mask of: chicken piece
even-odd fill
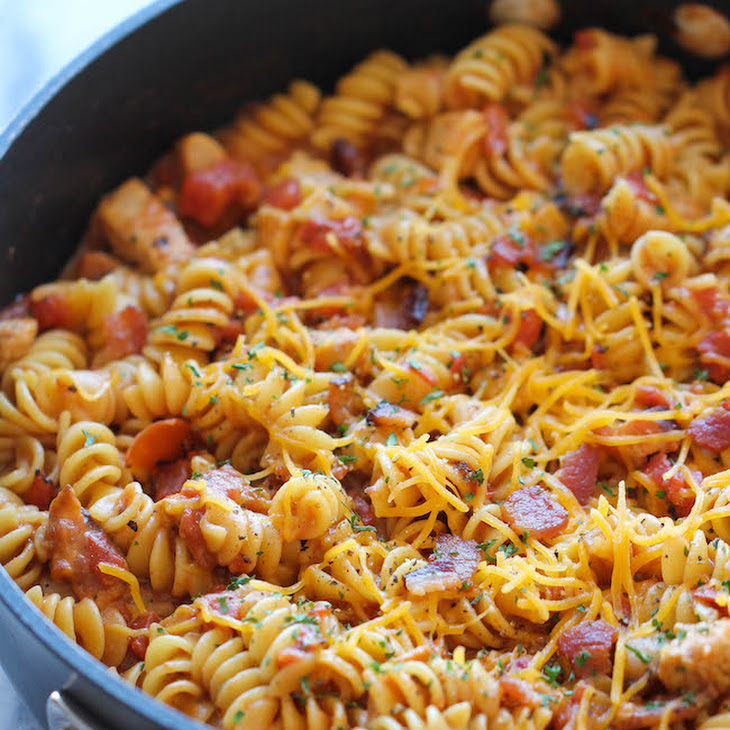
[[[0,367],[4,367],[28,353],[38,331],[38,322],[33,317],[24,317],[0,320]]]
[[[149,189],[141,180],[133,177],[104,198],[98,207],[95,217],[102,236],[107,239],[114,252],[124,259],[137,264],[147,273],[153,273],[165,269],[168,265],[186,260],[192,255],[194,250],[179,220]]]
[[[176,149],[180,166],[184,174],[196,172],[210,168],[226,159],[228,155],[224,147],[215,139],[206,133],[194,132],[184,136],[177,144]]]
[[[712,623],[678,625],[673,628],[677,638],[663,645],[659,655],[658,673],[663,684],[669,688],[680,691],[710,692],[720,694],[728,692],[730,688],[730,619],[721,619]]]
[[[100,570],[101,564],[124,569],[128,568],[126,561],[101,528],[94,523],[82,507],[71,486],[66,486],[55,498],[50,505],[46,543],[50,559],[50,572],[52,580],[69,581],[77,598],[92,597],[102,608],[122,598],[127,592],[126,584]]]

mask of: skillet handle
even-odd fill
[[[49,695],[46,705],[46,716],[49,730],[104,730],[101,726],[89,716],[87,712],[79,707],[77,703],[62,691],[54,691]]]

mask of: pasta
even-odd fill
[[[302,79],[260,105],[249,105],[219,133],[188,133],[143,178],[128,180],[101,201],[78,253],[57,282],[41,285],[0,314],[0,562],[28,598],[59,629],[130,683],[181,712],[225,730],[247,727],[286,730],[576,730],[729,727],[730,585],[730,119],[727,69],[691,85],[676,63],[657,55],[655,37],[624,38],[598,28],[581,30],[565,50],[543,33],[558,20],[556,4],[493,2],[497,26],[454,55],[410,62],[387,50],[375,51],[339,80],[330,96]]]

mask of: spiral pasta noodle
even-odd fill
[[[302,79],[262,104],[245,107],[216,137],[197,131],[185,136],[142,178],[129,180],[102,200],[78,255],[59,281],[38,287],[0,314],[0,562],[32,604],[63,633],[146,693],[200,721],[229,730],[264,727],[286,730],[512,730],[726,727],[730,622],[730,225],[726,71],[689,83],[677,63],[660,56],[653,36],[626,38],[598,28],[580,30],[565,50],[545,35],[546,15],[499,25],[455,54],[408,62],[390,51],[375,51],[339,80],[328,97]],[[548,9],[547,3],[492,4],[494,17]]]

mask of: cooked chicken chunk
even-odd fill
[[[128,261],[139,264],[144,271],[153,273],[163,269],[170,264],[187,260],[192,254],[194,249],[178,219],[149,189],[141,180],[133,177],[104,198],[97,209],[96,219],[103,237],[107,239],[114,252]]]

